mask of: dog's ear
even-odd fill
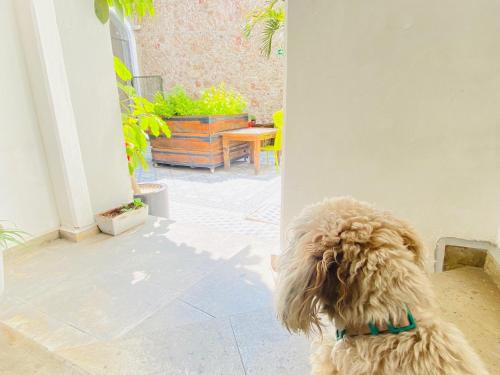
[[[321,308],[329,304],[334,305],[338,288],[336,272],[340,256],[335,245],[328,240],[325,235],[319,232],[296,235],[290,245],[293,249],[279,259],[279,277],[277,285],[276,304],[279,318],[290,331],[308,333],[315,328],[321,332],[321,327],[319,315]]]
[[[413,252],[415,256],[415,262],[423,269],[425,265],[426,256],[425,252],[425,248],[419,236],[413,227],[407,223],[403,221],[398,221],[398,229],[402,238],[404,242],[404,246],[409,250]]]

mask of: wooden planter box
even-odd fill
[[[201,167],[208,168],[213,172],[216,167],[223,165],[223,156],[221,132],[236,129],[248,127],[248,114],[235,115],[199,116],[191,116],[173,117],[166,120],[172,134],[171,139],[164,136],[156,137],[150,136],[153,163],[157,164],[180,165],[192,167]],[[246,142],[239,143],[231,143],[230,157],[232,161],[249,156],[249,146]]]

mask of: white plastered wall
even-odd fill
[[[93,214],[113,207],[131,200],[131,188],[125,156],[108,25],[101,25],[94,14],[93,1],[19,0],[0,1],[0,40],[2,47],[0,58],[2,88],[0,92],[0,106],[2,117],[0,124],[0,220],[6,220],[34,237],[61,229],[78,230],[93,224]]]
[[[125,154],[118,95],[113,67],[113,60],[109,30],[109,25],[102,25],[94,14],[93,0],[74,1],[54,0],[57,19],[66,65],[66,69],[73,107],[75,114],[80,145],[92,206],[95,213],[123,204],[131,200],[132,193]]]
[[[288,57],[284,180],[283,189],[284,228],[303,206],[326,197],[349,195],[392,211],[415,225],[431,249],[440,237],[455,237],[473,240],[496,241],[500,220],[500,80],[500,2],[495,0],[446,0],[442,1],[402,0],[367,1],[355,0],[291,0],[288,4]]]
[[[58,229],[60,224],[47,168],[45,152],[42,143],[25,63],[23,50],[18,35],[13,4],[15,0],[1,0],[0,5],[0,43],[2,50],[0,57],[1,87],[0,92],[0,111],[1,115],[0,126],[0,220],[6,220],[5,226],[15,226],[35,236],[41,235]]]

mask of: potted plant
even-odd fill
[[[96,221],[99,228],[102,232],[115,236],[144,223],[147,219],[148,215],[148,206],[142,202],[140,198],[135,198],[132,202],[96,215]]]
[[[248,127],[255,127],[256,125],[256,116],[254,115],[250,115],[249,118]]]
[[[4,275],[3,254],[3,250],[7,249],[9,244],[21,245],[24,241],[25,232],[17,230],[4,228],[1,224],[0,226],[0,296],[3,292],[4,288]]]
[[[155,165],[162,164],[209,168],[213,173],[216,167],[223,165],[223,156],[221,132],[236,129],[248,127],[249,116],[245,111],[247,104],[240,94],[226,88],[222,82],[218,87],[213,86],[202,91],[200,96],[196,98],[189,96],[181,86],[177,86],[169,92],[155,94],[155,109],[157,114],[167,121],[171,132],[171,137],[153,135],[150,139],[152,150],[153,161]],[[235,142],[231,145],[230,156],[232,160],[240,159],[249,155],[249,145],[244,142],[239,143]]]
[[[145,156],[147,149],[150,135],[157,137],[161,135],[169,139],[171,135],[169,127],[163,118],[155,113],[156,105],[144,98],[138,95],[135,88],[125,83],[131,80],[132,74],[120,59],[115,56],[115,70],[119,79],[118,86],[122,93],[121,105],[122,111],[122,124],[129,170],[134,196],[141,199],[149,206],[150,214],[156,216],[164,217],[168,218],[169,214],[168,209],[168,194],[166,185],[161,183],[154,183],[138,184],[135,178],[134,172],[139,165],[147,170],[148,166]]]

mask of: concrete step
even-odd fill
[[[470,267],[464,267],[449,271],[433,274],[432,279],[443,316],[447,320],[454,323],[464,334],[489,369],[491,374],[496,374],[500,372],[500,291],[491,278],[482,268]]]
[[[0,374],[5,375],[78,375],[87,374],[50,352],[42,346],[26,338],[22,335],[4,324],[0,323]]]

